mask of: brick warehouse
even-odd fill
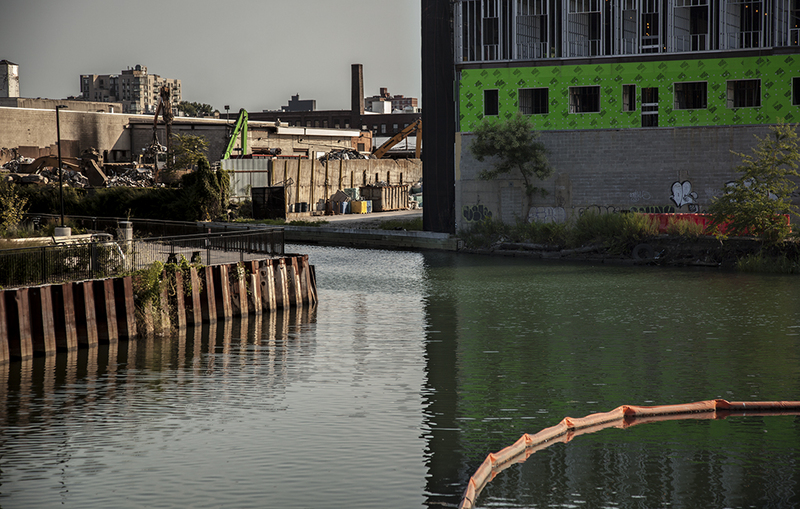
[[[791,1],[627,0],[557,2],[544,0],[465,0],[454,2],[448,12],[451,22],[455,117],[452,157],[455,229],[490,215],[508,222],[518,219],[561,220],[585,210],[703,211],[726,183],[734,179],[739,158],[730,151],[748,152],[755,142],[754,135],[764,136],[779,117],[791,123],[800,120],[800,4]],[[468,149],[474,126],[484,118],[507,118],[519,111],[529,116],[549,150],[555,175],[541,184],[550,194],[528,203],[520,177],[484,182],[476,176],[485,163],[474,161]],[[423,18],[423,70],[426,36]],[[430,90],[423,75],[423,94]],[[439,150],[449,150],[445,138]],[[450,27],[439,22],[440,33]]]

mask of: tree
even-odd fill
[[[191,211],[192,216],[201,220],[211,220],[221,217],[227,208],[231,190],[229,173],[223,170],[215,170],[211,168],[208,159],[202,155],[197,162],[197,170],[182,176],[182,186],[184,190],[184,209]]]
[[[5,236],[13,234],[17,229],[26,211],[26,207],[28,203],[28,199],[19,195],[18,189],[13,182],[8,182],[3,179],[0,183],[0,235]]]
[[[800,157],[796,127],[780,121],[777,125],[770,127],[770,133],[763,138],[756,137],[758,142],[751,155],[733,152],[742,158],[742,163],[737,169],[742,175],[734,181],[725,186],[722,196],[714,200],[709,210],[712,215],[710,230],[716,234],[737,235],[747,234],[758,235],[771,242],[776,242],[788,236],[791,230],[782,214],[798,214],[798,207],[791,202],[792,194],[797,188],[797,184],[790,177],[800,177],[797,170]]]
[[[174,169],[190,169],[196,165],[201,158],[205,158],[209,144],[207,140],[201,136],[191,135],[173,134],[173,152],[175,160]]]
[[[177,106],[177,109],[190,117],[210,116],[213,112],[213,107],[209,104],[194,102],[181,101]]]
[[[487,156],[494,158],[492,168],[481,171],[478,177],[484,180],[492,180],[503,174],[518,170],[523,178],[527,195],[529,199],[537,192],[546,194],[545,190],[537,187],[533,184],[534,178],[544,180],[552,174],[552,168],[547,159],[547,150],[539,140],[539,133],[533,131],[529,118],[518,112],[513,118],[503,121],[494,121],[484,118],[475,131],[475,138],[469,148],[474,157],[482,163]]]

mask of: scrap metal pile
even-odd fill
[[[152,187],[156,185],[152,167],[137,165],[133,163],[121,165],[103,165],[100,155],[93,149],[83,150],[80,158],[62,158],[62,177],[64,186],[77,188],[102,187]],[[53,156],[45,156],[34,159],[21,156],[12,149],[10,159],[0,167],[0,179],[24,185],[59,185],[58,157]]]
[[[370,155],[361,153],[355,150],[351,149],[340,149],[338,150],[333,150],[320,157],[319,160],[323,161],[326,160],[338,160],[345,159],[343,160],[358,159],[371,159]]]

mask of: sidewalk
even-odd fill
[[[327,216],[312,216],[306,219],[308,221],[328,221],[327,225],[321,227],[326,228],[349,229],[378,229],[383,221],[394,220],[406,221],[421,218],[423,213],[423,209],[414,209],[410,210],[404,210],[384,212],[375,212],[367,214],[343,214]]]

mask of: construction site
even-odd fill
[[[353,100],[351,129],[293,125],[280,121],[254,121],[244,108],[233,118],[198,118],[178,116],[173,92],[167,84],[161,85],[157,106],[152,114],[121,113],[124,108],[113,103],[69,99],[65,100],[6,98],[0,101],[0,179],[22,185],[86,188],[131,187],[151,188],[179,185],[181,176],[193,170],[175,166],[175,142],[183,137],[201,137],[207,146],[206,156],[213,167],[230,171],[233,203],[254,200],[253,209],[258,218],[293,219],[306,216],[372,212],[373,201],[377,212],[421,207],[422,166],[420,160],[421,119],[417,119],[389,138],[378,139],[364,124],[363,76],[360,64],[353,64],[353,90],[359,91],[360,101]],[[392,188],[386,192],[370,188]]]

